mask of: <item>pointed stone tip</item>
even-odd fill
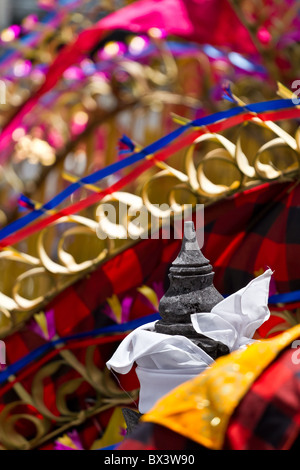
[[[193,221],[185,221],[184,224],[184,237],[189,240],[195,239],[196,237],[196,233]]]
[[[182,242],[182,246],[181,250],[185,252],[188,251],[200,251],[200,250],[197,239],[194,224],[192,221],[186,221],[184,224],[184,234]]]
[[[197,239],[196,232],[193,221],[184,221],[184,232],[181,249],[179,254],[177,258],[173,261],[172,266],[180,265],[193,266],[198,266],[209,265],[209,261],[203,255],[199,247]]]

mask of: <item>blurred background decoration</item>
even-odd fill
[[[238,106],[291,97],[292,82],[300,78],[300,52],[299,3],[295,0],[210,0],[211,8],[201,10],[201,1],[177,1],[179,5],[199,11],[199,17],[191,18],[195,30],[188,36],[173,24],[168,30],[171,0],[164,2],[110,0],[0,0],[0,78],[6,89],[5,103],[0,104],[0,224],[3,229],[54,198],[76,181],[109,166],[146,147],[191,121]],[[0,334],[7,344],[8,372],[2,372],[3,400],[0,416],[0,438],[3,448],[101,447],[122,438],[122,416],[119,412],[122,404],[132,406],[137,397],[136,382],[122,384],[123,391],[103,370],[105,362],[121,337],[135,325],[130,323],[154,313],[166,286],[168,266],[179,247],[178,240],[141,242],[131,239],[99,240],[96,235],[102,203],[84,206],[79,214],[66,217],[11,244],[2,244],[0,256]],[[282,184],[284,198],[296,194],[299,169],[299,145],[298,118],[263,123],[258,119],[199,139],[195,144],[179,148],[164,162],[154,160],[152,166],[105,199],[137,208],[145,204],[151,214],[152,204],[171,203],[173,213],[182,210],[184,204],[205,203],[209,224],[226,214],[223,203],[231,198],[270,183]],[[252,252],[236,277],[225,276],[216,238],[214,247],[209,243],[212,225],[208,225],[206,249],[212,264],[216,263],[216,283],[222,294],[234,292],[267,265],[269,258],[261,256],[253,268],[247,269]],[[84,184],[54,207],[60,211],[108,188],[131,173],[124,168],[98,182]],[[300,290],[300,281],[296,265],[283,280],[279,271],[274,295]],[[280,303],[272,332],[298,322],[298,304],[294,302],[292,313]],[[237,232],[253,215],[250,211],[228,229],[227,245]],[[81,333],[86,334],[85,341],[71,353],[64,338]],[[151,10],[163,9],[162,18],[166,28],[151,25]],[[272,189],[264,197],[263,208],[269,208],[275,196]],[[39,358],[44,367],[38,373],[33,358]],[[121,8],[128,6],[132,13],[123,16]],[[100,329],[108,326],[116,328],[107,334]],[[44,211],[45,217],[53,214],[54,208]],[[42,387],[47,387],[49,394],[42,397]],[[294,204],[285,204],[285,211]]]

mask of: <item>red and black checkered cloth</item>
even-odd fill
[[[296,183],[274,183],[264,185],[244,192],[231,198],[217,203],[205,210],[205,241],[203,252],[211,261],[216,272],[215,279],[216,286],[222,294],[231,294],[247,284],[258,272],[264,270],[268,267],[275,271],[273,275],[278,293],[285,293],[300,290],[300,272],[299,268],[300,252],[300,186]]]
[[[273,275],[278,293],[284,293],[300,289],[300,272],[299,268],[300,250],[300,186],[294,183],[274,183],[260,186],[209,206],[205,209],[205,239],[202,251],[214,267],[215,275],[214,282],[218,290],[224,295],[230,294],[245,286],[248,282],[268,266],[275,271]],[[181,240],[171,238],[170,240],[160,239],[143,240],[107,262],[88,276],[62,292],[49,304],[45,310],[53,310],[56,332],[61,337],[91,330],[115,323],[106,315],[107,299],[115,294],[121,302],[129,296],[132,300],[128,321],[154,313],[154,309],[137,290],[142,284],[149,286],[161,295],[169,286],[168,274],[169,266],[176,257],[181,247]],[[27,324],[19,331],[6,338],[7,365],[11,365],[47,341],[30,329]],[[109,347],[102,348],[102,365],[110,356],[118,345],[112,343]],[[58,377],[53,376],[53,388],[49,385],[45,391],[45,399],[49,402],[53,401],[52,395]],[[16,400],[16,395],[12,392],[0,398],[0,409],[6,404]],[[21,382],[30,391],[30,379]],[[133,383],[128,383],[129,389]],[[79,354],[79,360],[83,360]]]
[[[300,185],[295,186],[291,183],[277,183],[264,185],[219,202],[205,209],[205,240],[202,252],[210,261],[215,270],[214,284],[223,295],[228,295],[242,288],[260,272],[268,267],[274,270],[273,276],[278,294],[300,290]],[[181,247],[181,240],[171,238],[170,240],[160,239],[143,240],[107,262],[90,275],[65,290],[49,303],[46,310],[53,309],[57,334],[61,337],[86,331],[113,323],[104,313],[107,298],[115,294],[121,301],[130,295],[134,300],[131,307],[129,321],[153,313],[153,307],[146,304],[136,289],[144,284],[155,289],[158,285],[163,293],[169,286],[168,274],[169,266],[176,257]],[[8,364],[13,363],[30,351],[41,345],[45,341],[26,327],[6,339]]]
[[[226,435],[225,448],[245,450],[257,449],[268,450],[286,450],[299,445],[300,427],[300,368],[299,353],[289,346],[280,355],[263,373],[254,383],[232,416]]]
[[[300,445],[300,356],[297,352],[297,364],[293,358],[295,350],[288,346],[279,356],[260,376],[255,382],[239,404],[230,420],[225,437],[224,450],[284,450],[299,449]],[[204,450],[205,448],[192,440],[178,434],[162,426],[151,423],[142,423],[116,448],[120,450]]]

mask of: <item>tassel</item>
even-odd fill
[[[228,84],[223,84],[222,88],[223,90],[223,96],[222,94],[223,99],[225,99],[233,103],[238,104],[232,93],[231,89],[229,84],[227,83]]]
[[[20,207],[28,209],[33,210],[36,208],[34,203],[26,196],[22,194],[21,194],[18,199],[18,203]]]
[[[132,153],[135,151],[136,147],[136,146],[133,142],[128,136],[124,135],[123,135],[121,139],[119,139],[118,146],[118,155],[119,157],[125,154]]]

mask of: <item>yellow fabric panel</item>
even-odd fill
[[[218,450],[222,449],[229,420],[237,406],[252,384],[276,357],[280,352],[300,336],[300,324],[273,338],[264,340],[254,343],[243,350],[236,351],[226,356],[220,357],[212,366],[195,378],[181,385],[160,400],[152,410],[143,416],[142,420],[162,425],[210,449]]]

